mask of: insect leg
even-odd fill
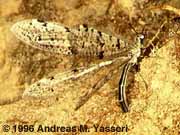
[[[101,87],[103,87],[104,84],[111,79],[113,75],[117,73],[117,72],[116,68],[117,68],[125,64],[127,61],[122,62],[124,63],[121,62],[120,66],[118,63],[115,68],[113,68],[107,73],[109,74],[107,74],[95,84],[94,84],[92,88],[87,91],[83,96],[81,96],[76,106],[75,110],[77,110],[88,101],[88,99],[95,93],[93,92],[97,92]]]
[[[113,69],[109,71],[108,74],[101,79],[95,84],[92,86],[94,87],[92,87],[82,96],[80,98],[76,106],[75,110],[77,110],[88,101],[88,99],[92,96],[94,92],[98,91],[106,82],[110,80],[113,75],[114,74],[118,71]]]

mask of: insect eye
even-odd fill
[[[137,38],[138,42],[140,42],[142,45],[144,41],[144,35],[139,35]]]
[[[140,37],[139,35],[140,39],[144,39],[144,35],[140,35]]]

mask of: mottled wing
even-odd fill
[[[61,92],[58,90],[62,90],[63,92],[63,87],[66,87],[62,85],[65,84],[63,83],[69,81],[74,80],[75,80],[85,75],[101,69],[103,67],[117,63],[122,63],[118,61],[120,60],[127,61],[127,59],[117,58],[118,59],[102,62],[98,64],[89,66],[88,68],[79,68],[75,70],[69,70],[65,72],[56,74],[57,75],[52,76],[48,78],[44,78],[36,82],[28,87],[24,92],[23,97],[27,97],[42,98],[46,98],[52,96],[58,95]]]
[[[69,38],[70,44],[71,42],[73,52],[77,54],[82,56],[97,57],[100,59],[106,58],[109,57],[116,57],[123,56],[127,55],[130,50],[130,45],[129,45],[124,41],[116,37],[105,33],[97,30],[91,27],[89,27],[85,25],[80,25],[80,26],[77,31],[73,30],[72,31]]]
[[[127,55],[129,50],[129,46],[127,43],[120,39],[115,37],[99,31],[93,28],[90,28],[85,25],[81,25],[78,29],[71,29],[59,24],[52,22],[46,22],[34,19],[30,20],[26,20],[18,22],[13,25],[11,29],[12,31],[16,36],[16,37],[27,44],[40,49],[48,51],[67,55],[71,54],[75,54],[84,57],[99,57],[97,58],[102,59],[105,57],[114,56],[114,55],[118,56],[122,56]]]
[[[16,37],[25,43],[39,49],[52,52],[63,54],[71,54],[71,52],[70,47],[71,47],[70,43],[68,39],[68,36],[70,32],[63,26],[56,23],[51,22],[51,23],[46,22],[34,19],[30,20],[24,20],[16,23],[12,26],[11,30],[15,35]]]
[[[57,74],[48,78],[44,78],[39,81],[38,81],[33,84],[28,88],[25,90],[23,96],[26,97],[26,96],[31,97],[42,97],[40,98],[46,97],[44,98],[48,97],[53,96],[58,94],[60,92],[56,89],[61,89],[60,85],[67,81],[74,80],[75,80],[87,74],[100,69],[103,67],[110,65],[115,62],[117,61],[117,59],[115,60],[109,61],[98,63],[100,64],[90,66],[89,68],[79,68],[74,70],[70,70],[62,73]]]

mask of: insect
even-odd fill
[[[84,75],[89,73],[100,69],[103,67],[113,65],[118,68],[123,66],[123,71],[119,83],[119,103],[121,104],[123,112],[128,112],[128,105],[126,97],[125,89],[126,81],[127,74],[130,68],[137,63],[137,59],[141,54],[141,49],[143,46],[144,35],[139,35],[137,36],[135,44],[131,45],[124,41],[118,38],[99,31],[93,28],[89,27],[85,25],[81,25],[78,29],[69,28],[60,24],[52,22],[45,22],[41,20],[33,19],[29,20],[24,20],[16,23],[12,26],[11,30],[15,35],[19,39],[25,43],[31,46],[42,50],[60,54],[63,55],[72,55],[80,57],[87,57],[105,60],[98,64],[90,66],[86,68],[81,67],[76,69],[76,71],[72,69],[67,71],[63,73],[56,74],[55,76],[48,78],[44,78],[36,82],[29,87],[24,92],[23,96],[42,97],[51,96],[53,92],[57,92],[51,87],[56,87],[63,82],[69,80],[78,78]],[[77,109],[84,104],[85,101],[90,97],[90,93],[99,89],[109,80],[113,74],[118,74],[112,68],[107,75],[96,83],[85,95],[81,97],[76,108]]]

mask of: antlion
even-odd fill
[[[129,109],[125,91],[126,82],[127,74],[130,68],[137,63],[137,59],[141,54],[141,49],[143,48],[143,44],[144,36],[139,34],[136,39],[136,42],[132,45],[129,44],[122,40],[118,38],[104,33],[92,28],[87,27],[86,25],[82,25],[77,29],[72,29],[53,22],[46,22],[39,20],[33,19],[31,20],[24,20],[16,23],[12,26],[11,30],[15,35],[19,39],[25,43],[31,46],[42,50],[60,54],[63,55],[72,55],[80,57],[87,57],[99,59],[104,60],[98,64],[90,66],[86,68],[77,68],[76,71],[72,69],[63,73],[56,74],[56,75],[50,78],[44,78],[36,82],[29,87],[24,91],[23,96],[38,97],[45,97],[53,95],[54,91],[52,88],[65,81],[78,78],[84,75],[109,65],[113,65],[118,68],[123,66],[121,75],[119,83],[119,103],[121,104],[123,112],[128,112]],[[99,89],[109,80],[110,80],[112,75],[118,73],[111,69],[106,76],[99,81],[89,90],[81,97],[75,109],[77,109],[84,104],[84,103],[90,96],[93,91],[97,91]]]

